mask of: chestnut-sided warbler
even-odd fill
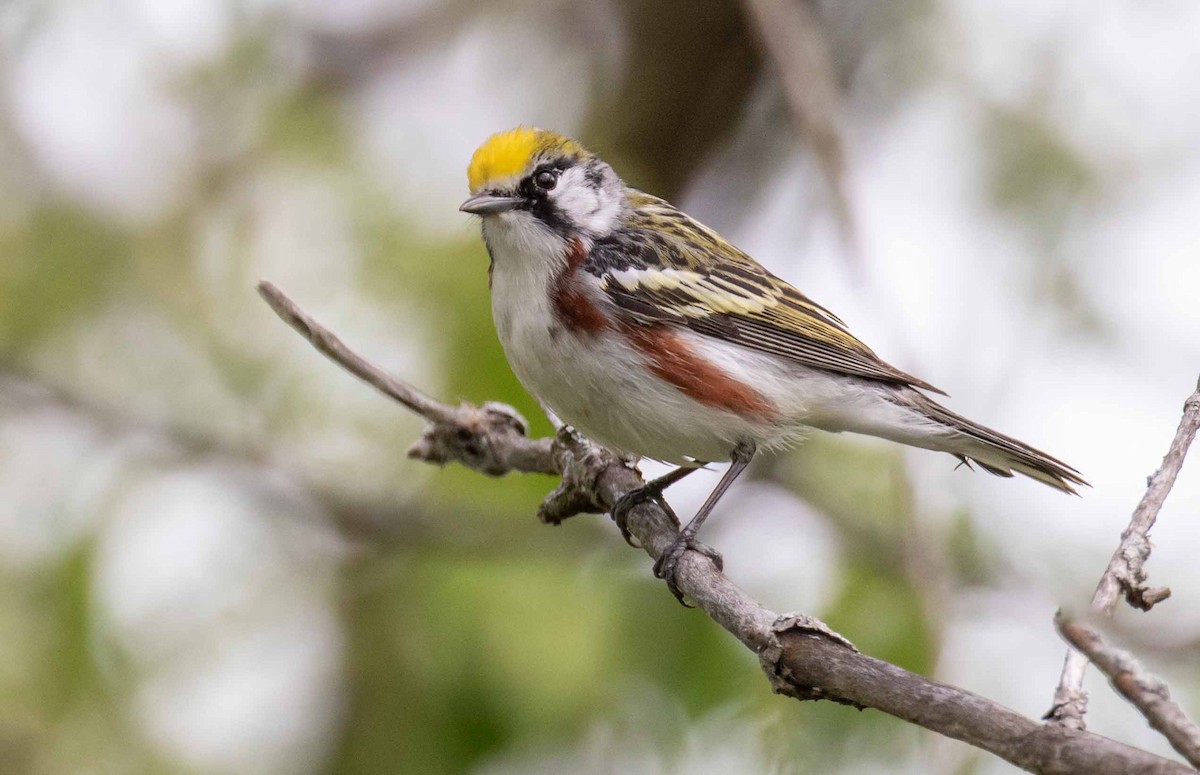
[[[491,258],[490,274],[494,324],[510,364],[522,384],[556,415],[592,440],[621,453],[672,463],[681,467],[618,504],[614,517],[641,497],[658,497],[663,487],[706,462],[733,462],[660,566],[668,575],[714,506],[757,451],[785,447],[812,429],[863,433],[952,455],[1005,478],[1017,472],[1069,493],[1084,482],[1077,470],[1026,444],[957,415],[925,395],[944,392],[884,362],[850,332],[841,319],[771,273],[713,231],[663,200],[626,186],[609,165],[571,139],[550,131],[522,127],[491,136],[474,154],[467,171],[471,196],[460,209],[482,217],[482,234]]]

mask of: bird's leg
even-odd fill
[[[648,501],[656,501],[670,512],[670,508],[663,499],[662,494],[665,489],[696,470],[696,466],[680,466],[674,470],[622,495],[611,509],[611,515],[626,542],[632,546],[636,546],[627,527],[628,515],[635,506]]]
[[[735,447],[731,454],[731,464],[694,517],[683,527],[676,542],[665,551],[655,563],[654,571],[656,576],[665,580],[669,588],[681,604],[687,605],[677,585],[675,576],[678,563],[686,551],[690,549],[700,552],[711,559],[719,571],[723,568],[723,560],[717,552],[696,542],[695,538],[701,526],[725,492],[745,469],[755,454],[756,448],[752,442],[742,442]]]

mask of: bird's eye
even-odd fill
[[[550,191],[557,185],[558,175],[554,170],[540,170],[534,175],[533,180],[536,187],[542,191]]]

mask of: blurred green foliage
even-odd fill
[[[46,334],[79,321],[80,317],[97,310],[107,293],[126,272],[132,259],[132,241],[129,235],[102,219],[66,203],[50,202],[33,210],[14,228],[0,228],[0,250],[5,260],[0,266],[0,348],[11,353],[30,347]]]

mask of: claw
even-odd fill
[[[641,548],[634,540],[628,528],[628,517],[633,508],[645,502],[655,502],[675,518],[676,524],[680,523],[678,518],[662,496],[665,488],[690,474],[695,468],[681,467],[649,482],[644,485],[621,496],[613,506],[610,512],[624,539],[630,546]]]
[[[614,505],[611,510],[611,515],[627,544],[634,547],[641,548],[634,539],[628,528],[628,518],[631,511],[637,506],[646,502],[656,502],[669,513],[675,514],[666,503],[659,488],[655,488],[651,483],[642,487],[624,494]]]
[[[697,542],[685,530],[676,542],[671,545],[656,561],[653,568],[654,576],[665,581],[668,588],[680,604],[686,607],[694,607],[687,603],[683,594],[679,588],[676,576],[679,562],[685,553],[690,550],[700,553],[709,559],[718,571],[723,571],[723,557],[715,550],[703,544]]]

